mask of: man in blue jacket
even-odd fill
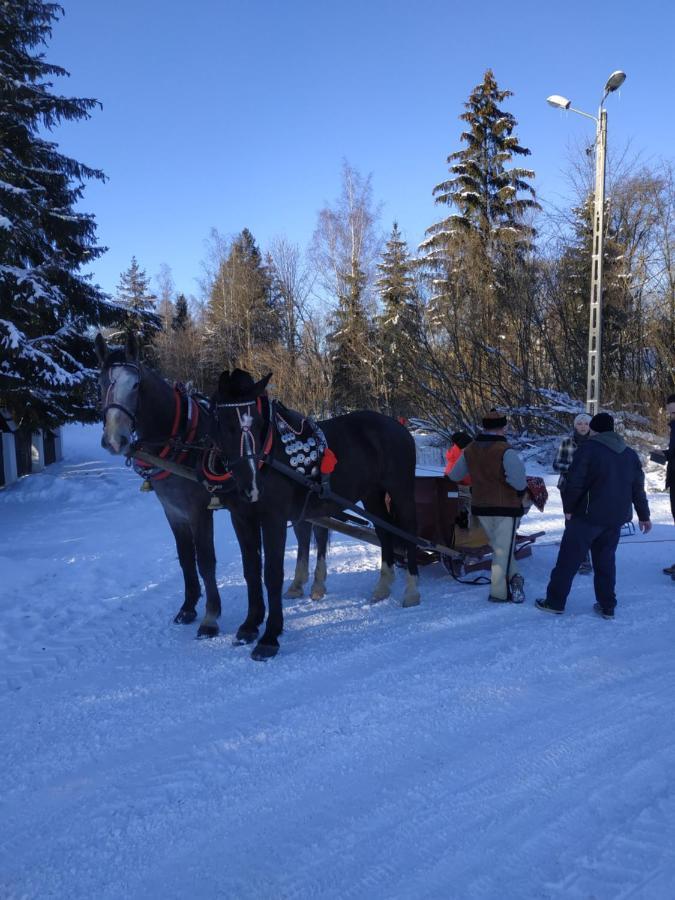
[[[650,511],[644,489],[644,473],[638,456],[614,430],[614,420],[608,413],[598,413],[590,422],[591,438],[576,450],[562,495],[566,524],[556,564],[550,575],[546,598],[534,601],[538,609],[556,614],[563,613],[575,573],[590,547],[594,570],[595,612],[607,619],[613,618],[616,604],[615,587],[616,578],[615,555],[622,525],[632,519],[632,506],[636,510],[641,531],[645,534],[651,530]]]

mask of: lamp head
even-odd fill
[[[607,80],[605,87],[605,94],[608,94],[618,89],[623,84],[626,79],[626,75],[622,70],[613,71]]]
[[[571,104],[571,100],[559,95],[552,95],[547,98],[547,103],[553,107],[568,110]]]

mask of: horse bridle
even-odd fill
[[[240,455],[232,461],[226,457],[221,457],[221,461],[226,472],[233,472],[234,468],[244,463],[248,464],[254,477],[256,473],[256,465],[261,468],[270,452],[273,434],[271,401],[266,397],[268,403],[269,417],[268,432],[259,451],[257,450],[256,439],[251,429],[253,418],[251,408],[256,405],[259,413],[262,413],[262,400],[259,396],[255,400],[234,402],[225,402],[212,404],[212,410],[215,422],[219,422],[219,410],[227,408],[236,410],[241,433],[240,444]],[[245,412],[241,412],[243,408],[247,408]]]
[[[140,365],[130,362],[117,362],[110,365],[107,370],[109,374],[109,383],[106,394],[102,412],[102,416],[104,425],[108,411],[111,409],[118,409],[125,413],[131,421],[132,431],[135,431],[136,423],[136,415],[138,403],[138,394],[140,386],[141,374]],[[130,397],[133,402],[133,411],[118,400],[115,396],[115,390],[116,380],[113,376],[113,369],[127,369],[136,373],[137,379],[130,392]]]

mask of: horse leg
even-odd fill
[[[247,586],[248,600],[248,611],[245,619],[236,632],[235,644],[248,644],[255,640],[258,635],[259,627],[265,619],[265,610],[262,586],[261,543],[259,522],[256,514],[252,512],[248,515],[232,512],[232,521],[242,557],[243,572]]]
[[[406,546],[407,567],[406,580],[406,585],[401,605],[405,608],[419,605],[421,601],[418,585],[418,573],[417,548],[415,544],[408,542]],[[392,498],[392,508],[397,526],[408,533],[416,536],[417,528],[416,508],[414,496],[401,498],[397,493],[395,502]]]
[[[382,548],[380,576],[371,596],[371,603],[379,602],[390,596],[395,579],[394,556],[394,544],[393,537],[390,532],[376,526],[375,530]],[[385,502],[385,496],[383,492],[374,492],[362,501],[366,510],[387,521],[392,521]]]
[[[188,522],[184,520],[173,520],[167,516],[175,540],[178,558],[183,574],[185,587],[184,602],[174,619],[175,624],[190,624],[197,618],[196,608],[201,592],[200,584],[196,566],[195,547],[191,528]]]
[[[221,601],[216,580],[216,561],[213,534],[213,514],[212,510],[202,509],[193,527],[198,567],[205,586],[206,594],[206,608],[205,615],[198,629],[198,638],[205,637],[216,637],[219,632],[217,621],[221,613]]]
[[[329,529],[319,526],[314,526],[313,531],[315,541],[317,556],[313,582],[310,591],[310,596],[312,600],[321,600],[325,596],[326,590],[327,564],[326,564],[327,549],[329,534]]]
[[[263,522],[262,530],[264,553],[264,578],[268,599],[268,615],[265,630],[251,654],[254,660],[265,660],[273,657],[278,653],[279,647],[278,638],[283,630],[283,609],[282,604],[283,570],[286,536],[286,520],[277,515],[266,517]]]
[[[294,530],[296,535],[298,548],[294,577],[284,596],[288,598],[301,598],[304,594],[304,586],[308,580],[309,576],[309,558],[312,527],[310,523],[303,520],[294,525]]]

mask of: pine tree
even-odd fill
[[[412,269],[413,265],[407,246],[400,233],[398,224],[394,222],[391,234],[385,246],[381,261],[378,265],[379,279],[374,283],[382,302],[382,311],[376,321],[380,372],[379,387],[381,395],[380,407],[391,415],[407,417],[410,412],[406,398],[408,393],[404,370],[405,362],[410,356],[411,343],[415,343],[416,319],[415,287]]]
[[[51,92],[53,78],[69,74],[63,68],[46,62],[41,50],[51,35],[52,24],[63,11],[58,5],[34,0],[2,0],[0,20],[0,405],[8,408],[16,420],[35,428],[93,416],[96,400],[91,391],[93,354],[86,330],[116,321],[120,314],[80,270],[102,254],[105,248],[96,245],[94,216],[77,210],[87,179],[104,180],[104,174],[58,152],[56,143],[43,137],[44,131],[52,131],[62,120],[75,121],[88,118],[97,101],[62,97]]]
[[[119,305],[128,310],[129,314],[127,319],[126,328],[141,335],[143,342],[147,342],[155,331],[160,325],[160,320],[154,313],[157,297],[149,291],[150,279],[145,270],[141,269],[135,256],[132,256],[129,268],[122,273],[117,288],[116,298]]]

